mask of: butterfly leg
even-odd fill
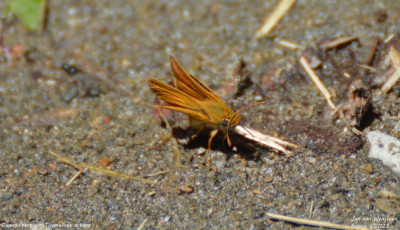
[[[190,140],[192,140],[196,138],[203,130],[204,128],[202,128],[202,127],[198,129],[195,134],[194,134],[190,136]]]
[[[231,141],[229,137],[229,133],[227,131],[226,134],[224,137],[223,141],[225,141],[226,140],[228,144],[229,147],[232,147],[232,145]]]
[[[211,148],[212,141],[214,138],[218,133],[218,129],[214,129],[216,130],[212,130],[210,133],[210,137],[208,141],[208,148],[206,154],[205,160],[207,161],[208,160],[208,156]]]
[[[191,135],[190,139],[192,140],[196,138],[205,128],[205,127],[204,123],[190,116],[189,119],[191,127],[195,130],[196,130],[196,133],[192,135]]]

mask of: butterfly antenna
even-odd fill
[[[240,112],[241,110],[254,106],[259,105],[265,103],[265,101],[262,101],[258,102],[248,105],[237,110],[236,109],[236,113]]]

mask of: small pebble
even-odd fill
[[[266,183],[271,183],[273,180],[273,176],[269,175],[267,175],[264,180]]]

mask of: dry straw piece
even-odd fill
[[[277,42],[280,46],[290,49],[299,49],[301,46],[295,42],[283,39],[279,39]]]
[[[255,35],[255,39],[259,39],[268,35],[282,18],[290,9],[294,4],[295,4],[296,0],[281,0],[280,2],[269,17],[267,18],[263,24],[258,30]]]
[[[147,217],[138,227],[137,230],[142,230],[145,226],[146,222],[148,221]]]
[[[82,172],[86,170],[95,171],[112,177],[116,177],[124,179],[128,179],[135,180],[140,182],[153,184],[155,181],[147,179],[137,177],[122,173],[114,171],[107,169],[97,167],[92,165],[81,163],[76,163],[69,159],[54,152],[50,150],[49,149],[48,153],[53,156],[59,161],[63,163],[67,164],[79,170],[79,172],[75,174],[73,178],[68,182],[67,181],[67,185],[71,184],[78,176],[82,174]]]
[[[303,68],[306,72],[308,75],[316,85],[326,99],[330,107],[335,111],[336,109],[336,107],[331,99],[332,97],[332,96],[329,91],[323,83],[318,76],[311,67],[308,62],[304,56],[302,56],[299,61]]]
[[[332,49],[347,43],[357,40],[359,38],[356,36],[348,36],[344,37],[336,38],[335,39],[325,42],[319,45],[320,48],[323,49]]]
[[[393,47],[391,47],[388,55],[392,63],[393,67],[395,70],[394,71],[389,78],[382,87],[380,93],[382,94],[386,94],[400,79],[400,55],[398,51]]]
[[[349,226],[348,225],[334,224],[329,222],[323,221],[319,221],[306,219],[291,217],[278,214],[270,213],[266,213],[267,216],[259,220],[258,222],[262,222],[266,220],[271,219],[281,220],[287,222],[298,224],[314,226],[326,228],[337,229],[350,229],[365,230],[369,228],[364,228]]]

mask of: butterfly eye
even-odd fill
[[[221,121],[221,125],[224,127],[227,127],[229,123],[228,119],[224,119]]]

